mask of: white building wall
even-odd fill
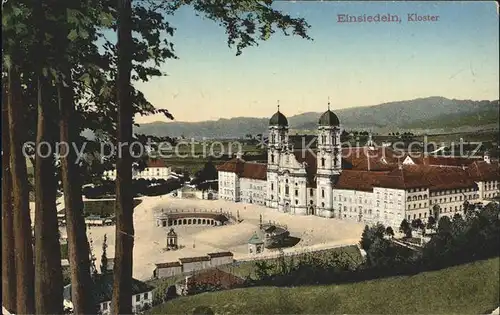
[[[276,209],[278,208],[278,202],[279,198],[278,189],[278,174],[275,172],[269,172],[268,170],[267,175],[267,203],[268,207]]]
[[[350,220],[358,222],[362,222],[370,225],[380,223],[394,228],[399,226],[404,217],[404,202],[405,194],[404,190],[374,187],[373,192],[369,191],[363,191],[336,189],[332,189],[334,209],[334,214],[335,218]]]
[[[499,195],[499,191],[498,180],[492,180],[488,181],[481,181],[477,182],[479,190],[478,189],[479,198],[482,199],[487,199],[495,197]]]
[[[143,293],[132,296],[132,311],[135,313],[140,311],[142,307],[147,304],[152,307],[153,297],[153,291]],[[100,303],[100,313],[103,315],[111,314],[111,301],[107,301]]]
[[[133,179],[144,179],[148,180],[157,179],[162,179],[167,180],[171,172],[171,167],[148,167],[141,171],[133,170]],[[112,169],[114,170],[109,170],[104,172],[103,177],[109,180],[116,180],[116,169]]]
[[[220,171],[218,173],[219,190],[218,194],[220,199],[228,200],[233,201],[239,201],[240,192],[239,191],[239,178],[236,173]]]
[[[243,202],[253,204],[265,205],[266,203],[267,182],[265,180],[261,180],[246,178],[240,178],[241,201]]]

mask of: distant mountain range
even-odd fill
[[[347,129],[366,130],[377,132],[400,130],[415,130],[446,129],[466,127],[480,127],[489,126],[498,129],[499,113],[499,101],[481,101],[449,99],[442,97],[430,97],[411,100],[393,102],[370,106],[342,109],[333,111],[339,116],[342,127]],[[135,128],[134,132],[159,136],[207,138],[222,138],[243,137],[247,134],[253,135],[267,132],[269,118],[237,117],[229,119],[221,119],[214,121],[190,122],[173,121],[169,122],[156,122],[145,124]],[[287,117],[291,129],[299,132],[314,131],[317,127],[317,121],[322,112],[309,112]],[[271,109],[269,116],[273,114]]]

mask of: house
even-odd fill
[[[113,290],[113,273],[107,273],[105,274],[99,274],[94,277],[94,298],[99,307],[100,314],[111,314],[111,302]],[[153,287],[143,282],[136,279],[132,279],[132,309],[135,314],[146,307],[151,307],[153,300]],[[63,295],[66,304],[71,301],[71,283],[70,285],[65,286]]]
[[[198,272],[192,275],[186,276],[184,280],[182,280],[176,284],[176,290],[178,295],[184,295],[200,293],[205,291],[222,290],[232,289],[243,286],[245,281],[244,279],[227,272],[215,268],[213,269],[205,270],[201,272]]]
[[[164,161],[160,159],[152,159],[148,161],[147,160],[145,169],[141,171],[133,170],[133,179],[137,179],[156,180],[161,179],[168,180],[171,173],[171,167],[167,167]],[[108,170],[104,172],[103,177],[112,180],[116,180],[116,169],[111,169],[113,170]]]

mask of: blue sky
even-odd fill
[[[176,119],[182,121],[198,121],[241,116],[266,117],[274,114],[279,99],[282,112],[289,116],[304,112],[325,110],[330,96],[332,110],[430,96],[439,96],[462,99],[499,99],[499,39],[497,6],[495,2],[335,2],[308,1],[298,2],[280,1],[275,3],[275,7],[296,17],[304,17],[311,26],[308,34],[315,40],[309,41],[296,37],[286,37],[278,33],[256,47],[246,48],[241,56],[235,57],[235,50],[227,48],[225,31],[213,21],[197,17],[191,7],[184,7],[168,20],[176,29],[173,40],[179,60],[170,60],[161,67],[168,75],[138,86],[155,106],[169,109]],[[402,23],[337,23],[337,14],[373,15],[378,13],[400,15]],[[407,14],[439,15],[437,22],[407,22]],[[139,117],[138,122],[164,120],[161,116]]]

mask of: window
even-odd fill
[[[321,204],[321,205],[324,209],[325,204],[323,201]]]
[[[138,293],[136,296],[136,302],[140,302],[141,297],[140,296]]]
[[[295,196],[298,196],[298,190],[295,190]]]
[[[107,310],[108,306],[108,303],[106,302],[102,304],[102,308],[103,310]]]
[[[322,135],[322,144],[326,144],[326,135]]]
[[[326,197],[325,196],[325,192],[323,188],[321,192],[322,194],[322,198]]]
[[[274,163],[275,162],[274,155],[273,153],[271,156],[271,162]]]
[[[324,167],[325,165],[325,158],[321,158],[321,166]]]
[[[148,293],[144,293],[144,295],[143,299],[146,300],[148,299]]]
[[[287,184],[285,187],[285,195],[289,195],[289,187]]]
[[[310,189],[310,195],[312,198],[313,194],[313,189]]]
[[[297,205],[298,204],[298,200],[295,200],[295,204]]]
[[[274,186],[272,182],[271,184],[271,190],[275,189],[274,188]]]

